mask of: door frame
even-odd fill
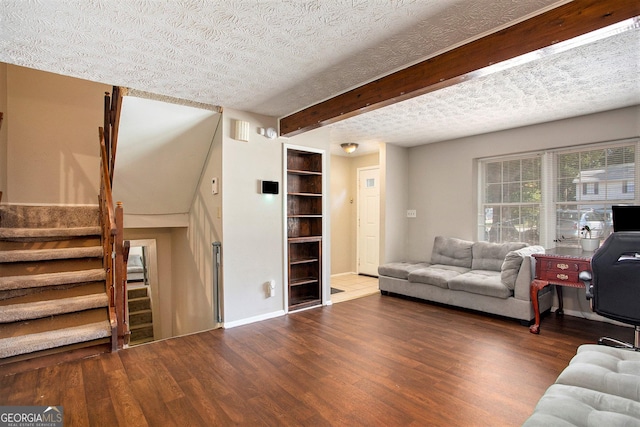
[[[153,320],[154,341],[164,338],[162,335],[162,317],[160,301],[160,295],[158,278],[157,257],[157,243],[155,238],[147,239],[133,239],[129,240],[131,247],[145,247],[147,252],[146,263],[146,267],[148,276],[148,285],[150,293],[151,305]],[[127,322],[129,314],[127,305],[126,309],[127,313]]]
[[[380,199],[380,165],[376,165],[374,166],[360,167],[356,169],[356,274],[360,274],[360,227],[360,175],[361,171],[370,170],[378,170],[378,196]],[[380,206],[378,203],[378,217],[380,222]],[[378,248],[380,247],[380,234],[378,231]],[[378,249],[378,264],[380,260],[380,253]]]

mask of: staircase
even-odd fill
[[[151,304],[151,300],[148,291],[148,286],[143,285],[138,287],[129,287],[127,291],[128,295],[129,327],[131,332],[129,345],[132,346],[154,341],[153,326],[153,320]]]
[[[112,323],[110,319],[109,302],[106,286],[106,272],[104,266],[98,207],[56,207],[0,205],[0,373],[9,373],[109,351],[112,347]]]

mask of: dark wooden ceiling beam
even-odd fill
[[[280,132],[282,136],[292,136],[405,100],[473,78],[474,73],[495,64],[530,53],[622,21],[640,15],[640,0],[575,0],[571,2],[429,59],[371,82],[280,119]]]

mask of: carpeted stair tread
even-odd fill
[[[1,307],[10,305],[44,301],[45,300],[58,300],[71,297],[86,296],[94,294],[106,294],[105,287],[105,281],[100,282],[84,283],[61,287],[59,286],[36,289],[37,292],[33,292],[0,301],[0,311]]]
[[[152,328],[153,327],[153,323],[146,323],[137,325],[133,326],[130,326],[131,331],[136,330],[148,328]]]
[[[137,312],[143,310],[151,309],[151,302],[149,297],[145,297],[141,298],[138,298],[128,299],[128,307],[130,312]]]
[[[19,276],[26,276],[42,274],[48,274],[96,269],[103,269],[103,260],[101,256],[100,258],[83,258],[45,261],[37,262],[4,263],[0,265],[0,277]]]
[[[4,323],[17,322],[32,319],[37,319],[62,314],[87,310],[102,307],[107,307],[109,303],[108,296],[104,292],[102,293],[69,297],[67,298],[49,299],[41,301],[9,304],[2,306],[0,310],[0,323]],[[6,300],[5,302],[12,300]]]
[[[130,341],[137,342],[137,341],[154,337],[153,326],[152,322],[147,324],[135,325],[136,326],[130,325]]]
[[[106,272],[103,266],[103,251],[99,211],[97,207],[17,206],[0,206],[0,365],[29,362],[35,357],[55,358],[72,349],[89,354],[85,350],[99,345],[104,349],[111,339],[114,327],[110,318],[109,299],[106,290]]]
[[[100,225],[99,211],[98,206],[48,206],[4,205],[0,207],[0,227],[11,228],[66,228],[85,227]]]
[[[93,226],[91,227],[56,228],[0,228],[0,239],[22,239],[26,238],[30,239],[35,238],[62,238],[69,237],[92,236],[96,236],[101,234],[101,228],[98,226]]]
[[[107,320],[97,322],[37,333],[25,336],[5,338],[0,339],[0,358],[5,358],[28,353],[55,348],[77,343],[90,341],[111,336],[110,322]]]
[[[105,321],[109,322],[109,312],[107,308],[99,308],[76,312],[50,317],[31,320],[5,324],[0,324],[0,341],[7,338],[17,338],[31,334],[37,334],[54,330],[80,326],[87,324]]]
[[[61,249],[18,250],[8,251],[0,251],[0,263],[19,262],[27,262],[79,258],[93,258],[102,257],[102,246],[95,246],[93,247],[65,248]]]
[[[101,240],[101,236],[76,236],[74,237],[55,238],[17,239],[0,239],[0,251],[32,250],[47,249],[59,249],[83,247],[87,247],[102,246]]]
[[[0,291],[7,290],[30,288],[51,286],[64,284],[81,283],[85,282],[102,281],[106,280],[106,273],[104,269],[90,269],[86,270],[64,272],[40,274],[21,276],[16,276],[0,277]]]
[[[129,299],[142,298],[147,297],[148,295],[146,287],[144,288],[128,288],[127,291],[128,297]]]
[[[147,324],[152,324],[153,318],[152,310],[148,309],[149,310],[144,310],[133,312],[129,312],[129,321],[130,329],[137,325]]]

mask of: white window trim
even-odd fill
[[[640,206],[640,155],[640,136],[612,141],[584,144],[543,151],[537,151],[499,156],[494,156],[476,159],[477,165],[477,190],[476,199],[478,203],[477,208],[477,240],[481,241],[485,239],[484,213],[483,209],[484,201],[485,178],[483,164],[494,161],[505,161],[530,158],[541,155],[541,186],[542,196],[540,206],[540,222],[539,227],[540,245],[546,248],[554,248],[556,244],[556,198],[556,180],[555,157],[560,154],[617,147],[628,145],[635,145],[635,161],[634,198],[630,203]],[[603,204],[608,204],[612,201],[603,201]],[[580,199],[574,202],[580,204]]]

